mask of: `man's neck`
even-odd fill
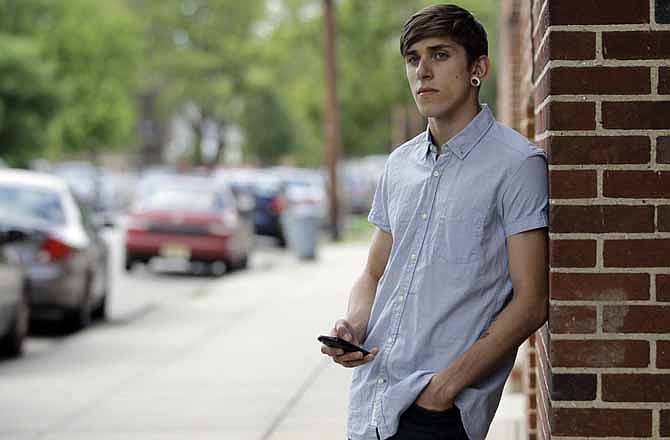
[[[454,114],[436,118],[429,118],[428,123],[432,138],[436,146],[440,147],[449,141],[467,126],[481,110],[481,106],[477,103],[465,107],[460,111]]]

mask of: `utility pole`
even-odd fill
[[[337,164],[341,147],[341,138],[337,100],[336,76],[335,23],[333,0],[324,0],[325,40],[324,59],[326,88],[325,119],[326,158],[328,167],[330,180],[329,194],[330,206],[330,223],[332,240],[336,241],[340,240],[339,207],[337,193]]]

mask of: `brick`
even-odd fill
[[[551,399],[557,401],[588,401],[596,399],[597,378],[595,374],[554,374],[552,378],[552,384]]]
[[[660,340],[656,342],[657,355],[656,364],[657,368],[670,369],[670,341],[666,340]]]
[[[603,191],[605,197],[632,198],[670,198],[670,171],[617,171],[607,170],[604,172]]]
[[[552,334],[582,334],[595,333],[597,324],[596,314],[596,310],[595,306],[573,306],[551,305],[550,310],[549,321]]]
[[[657,155],[656,159],[658,163],[670,163],[670,137],[657,137]]]
[[[650,19],[649,2],[641,0],[632,1],[628,0],[562,0],[549,3],[550,25],[597,25],[620,24],[636,24],[649,23]]]
[[[596,262],[596,240],[551,240],[550,245],[550,265],[553,267],[594,267]]]
[[[554,422],[551,434],[557,436],[600,437],[614,436],[619,437],[647,437],[651,436],[652,411],[641,409],[617,409],[581,408],[555,408],[554,413]]]
[[[604,401],[619,402],[670,402],[670,374],[604,374],[602,377],[603,382],[602,387],[602,397]]]
[[[547,104],[540,112],[538,116],[538,127],[537,132],[541,133],[547,130],[586,130],[595,129],[595,103],[591,102],[558,102],[554,101]]]
[[[603,56],[607,59],[623,59],[627,60],[634,59],[664,59],[670,57],[670,31],[630,31],[626,32],[604,32],[602,37],[603,41]]]
[[[651,92],[651,79],[649,67],[558,67],[550,70],[550,86],[552,95],[571,94],[609,94],[616,95],[647,94]]]
[[[600,164],[645,164],[650,162],[651,156],[651,143],[649,138],[644,136],[552,136],[548,144],[549,160],[551,165]]]
[[[662,24],[670,24],[670,3],[666,0],[655,0],[655,19],[657,23]]]
[[[592,198],[597,196],[597,175],[595,170],[578,170],[562,171],[550,170],[549,177],[549,191],[551,199],[582,198]]]
[[[549,60],[590,60],[595,59],[595,33],[590,32],[551,31],[540,52],[536,59],[534,68],[536,72],[541,72]],[[539,47],[542,38],[538,38],[536,47]]]
[[[552,367],[583,367],[606,368],[615,368],[619,367],[638,368],[648,367],[650,357],[648,341],[632,340],[552,340],[551,351]]]
[[[660,67],[659,70],[658,93],[660,94],[670,94],[670,67]]]
[[[663,206],[658,206],[658,212],[657,227],[659,232],[670,232],[670,205],[665,205]]]
[[[551,300],[590,301],[614,301],[647,300],[650,294],[650,278],[648,274],[641,274],[591,273],[562,273],[552,272],[550,279]]]
[[[596,36],[595,32],[570,32],[552,31],[548,38],[548,45],[551,50],[551,55],[550,59],[555,60],[589,60],[595,58]]]
[[[610,333],[666,333],[670,332],[670,306],[640,305],[618,305],[616,306],[605,306],[603,309],[603,332]]]
[[[661,410],[660,413],[660,435],[663,437],[670,437],[670,409],[666,410]]]
[[[640,239],[636,240],[605,240],[603,249],[604,263],[605,267],[665,267],[670,266],[670,239]]]
[[[550,221],[552,232],[559,233],[596,233],[619,232],[655,232],[654,220],[655,208],[651,206],[619,206],[606,205],[586,206],[552,205],[550,211]]]
[[[651,102],[637,101],[632,101],[628,102],[602,102],[602,115],[603,127],[609,129],[667,129],[670,125],[667,116],[670,112],[670,101],[655,101]]]
[[[656,299],[659,301],[670,302],[670,275],[664,274],[657,274],[656,277]]]

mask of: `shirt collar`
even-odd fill
[[[488,131],[495,120],[487,104],[482,104],[482,110],[455,136],[449,141],[443,145],[440,151],[443,152],[447,148],[460,159],[464,160],[470,152],[481,140]],[[424,133],[424,142],[426,146],[425,155],[435,153],[439,150],[433,141],[433,139],[428,126]]]

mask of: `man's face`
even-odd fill
[[[453,115],[466,105],[474,90],[470,84],[470,74],[465,48],[448,37],[430,37],[414,43],[408,50],[405,56],[406,73],[412,93],[420,113],[427,118],[441,118]]]

